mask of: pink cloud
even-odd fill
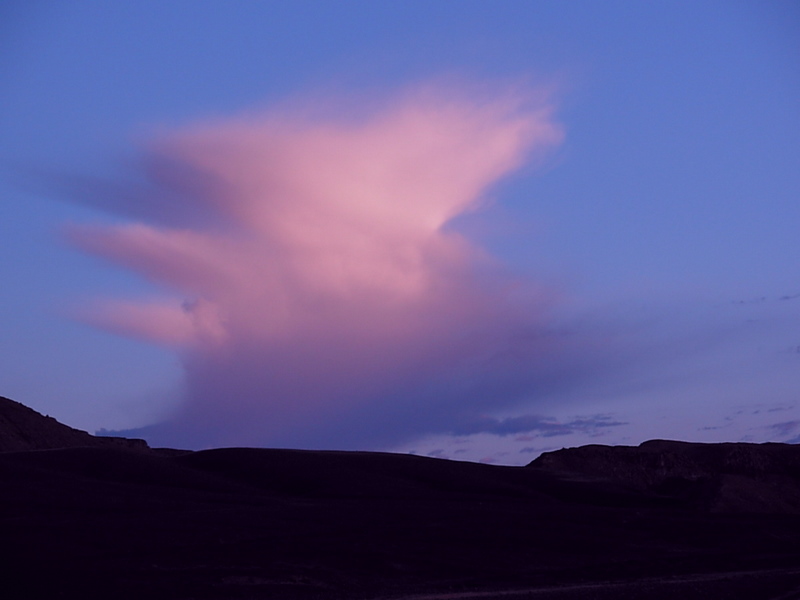
[[[546,291],[492,273],[492,260],[461,235],[444,227],[456,216],[480,207],[493,183],[558,144],[563,136],[549,105],[509,92],[488,96],[430,87],[409,92],[356,118],[329,108],[277,109],[259,114],[204,123],[162,135],[150,147],[150,195],[151,218],[142,223],[72,227],[67,234],[75,246],[138,273],[164,290],[167,298],[143,302],[109,301],[88,307],[82,316],[99,327],[177,349],[186,369],[186,396],[180,413],[156,430],[190,445],[301,443],[313,434],[342,446],[358,427],[366,428],[383,409],[387,415],[422,402],[456,410],[460,374],[492,371],[487,381],[506,369],[486,366],[503,354],[515,332],[537,327],[548,299]],[[541,342],[526,345],[524,363],[543,353]],[[515,298],[523,289],[529,301],[522,310]],[[214,216],[200,224],[195,217],[200,212]],[[159,216],[159,210],[170,217],[170,227]]]

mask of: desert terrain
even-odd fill
[[[538,599],[713,598],[786,600],[800,597],[800,447],[783,444],[699,444],[656,440],[634,447],[588,446],[545,454],[526,467],[506,467],[387,453],[225,448],[193,452],[150,448],[144,442],[97,437],[69,428],[14,401],[0,398],[0,567],[7,598],[300,599]]]

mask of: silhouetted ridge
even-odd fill
[[[3,518],[0,567],[7,596],[24,600],[70,596],[84,600],[197,599],[369,600],[426,596],[498,598],[513,590],[530,590],[506,597],[557,600],[644,598],[651,600],[759,599],[795,598],[800,590],[800,447],[783,444],[700,444],[655,440],[636,447],[589,446],[547,453],[526,467],[498,466],[389,453],[246,448],[222,448],[199,451],[148,450],[143,441],[94,437],[4,398],[0,400],[0,514]]]
[[[22,404],[7,398],[0,396],[0,452],[37,450],[79,447],[119,447],[142,450],[149,448],[144,440],[112,437],[95,437],[87,432],[69,427]]]
[[[527,467],[556,474],[563,480],[594,482],[610,482],[640,492],[689,500],[705,509],[722,512],[777,512],[800,513],[800,446],[780,443],[696,443],[662,440],[650,440],[637,447],[592,445],[544,453]]]

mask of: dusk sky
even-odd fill
[[[503,464],[526,464],[542,451],[590,443],[637,444],[652,437],[704,441],[800,441],[800,5],[791,1],[456,1],[78,2],[12,1],[0,6],[0,328],[0,393],[80,429],[118,431],[170,447],[255,446],[387,450]]]

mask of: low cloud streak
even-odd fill
[[[627,425],[627,422],[616,420],[611,416],[602,414],[583,417],[576,417],[570,420],[562,422],[554,418],[535,415],[523,415],[501,419],[487,416],[476,419],[455,429],[452,433],[460,436],[487,433],[502,436],[525,434],[530,434],[516,439],[526,441],[538,437],[553,437],[570,435],[577,432],[584,433],[591,433],[600,429]]]

